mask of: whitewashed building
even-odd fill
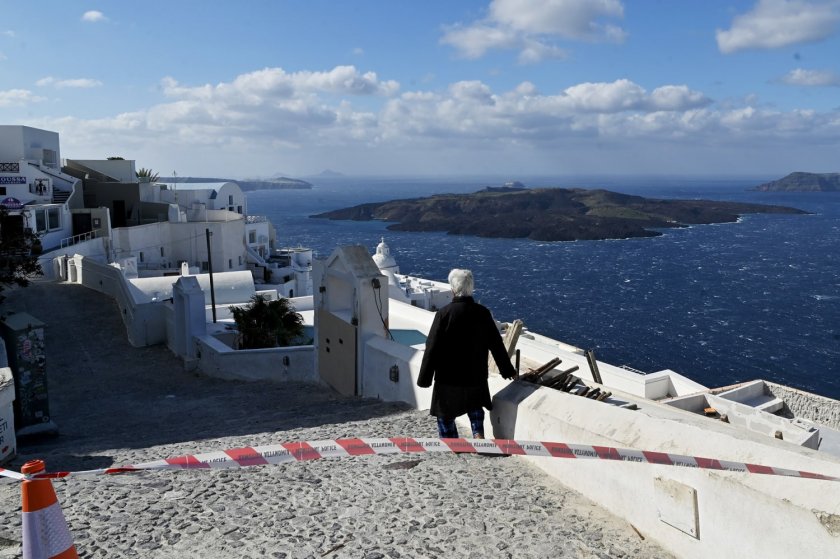
[[[244,194],[239,185],[234,182],[199,183],[181,182],[174,183],[166,182],[159,182],[160,187],[159,194],[160,201],[175,204],[184,208],[194,208],[203,207],[209,210],[225,210],[241,214],[247,214],[246,200]]]
[[[28,229],[40,235],[41,244],[45,250],[60,246],[63,240],[73,236],[73,220],[70,207],[82,207],[82,201],[76,190],[79,180],[61,171],[59,138],[57,133],[25,126],[11,125],[0,125],[0,205],[8,211],[1,227],[22,231]]]
[[[388,244],[382,238],[376,249],[373,260],[379,270],[388,280],[390,298],[424,309],[433,311],[446,305],[451,301],[452,294],[450,286],[446,283],[400,274],[400,270]]]

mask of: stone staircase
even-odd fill
[[[56,189],[54,187],[53,192],[52,203],[59,204],[64,204],[68,199],[71,196],[72,192]]]

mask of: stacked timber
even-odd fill
[[[563,361],[558,358],[554,358],[535,369],[531,369],[519,377],[520,380],[559,390],[598,401],[604,401],[613,394],[600,387],[588,386],[578,377],[572,374],[580,368],[576,365],[559,372],[555,372],[556,367]],[[549,372],[556,373],[550,376]]]

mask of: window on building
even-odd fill
[[[160,256],[163,257],[165,256],[164,252],[164,248],[162,245],[160,248]]]
[[[252,231],[254,230],[250,231],[249,232],[248,242],[252,244],[255,243],[256,243],[256,231]]]
[[[209,272],[209,262],[207,261],[202,261],[201,264],[201,268],[202,272]]]
[[[141,263],[144,262],[144,254],[141,250],[141,252],[139,252],[139,260]]]
[[[43,164],[46,166],[55,168],[57,165],[57,154],[55,150],[43,149],[42,152]]]
[[[233,199],[233,195],[229,195],[229,199],[228,203],[229,205],[233,205],[234,203]]]
[[[47,232],[57,230],[61,228],[61,211],[59,207],[55,207],[51,208],[43,208],[34,210],[33,212],[35,216],[35,232]]]
[[[48,224],[50,230],[59,229],[61,228],[60,212],[60,208],[56,207],[48,208]]]
[[[243,260],[241,254],[238,258],[238,264],[241,266],[243,264]]]
[[[7,194],[6,189],[6,187],[0,187],[0,195],[5,195]]]
[[[237,206],[237,213],[242,214],[243,212],[241,204],[240,206]]]
[[[233,212],[234,210],[234,206],[229,206],[228,209],[229,211]]]
[[[232,259],[229,259],[229,269],[232,269],[233,268]]]

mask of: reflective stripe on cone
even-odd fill
[[[70,532],[50,479],[35,479],[22,481],[22,531],[23,559],[79,559]],[[34,474],[45,471],[45,463],[39,459],[25,463],[22,469],[22,474]]]

